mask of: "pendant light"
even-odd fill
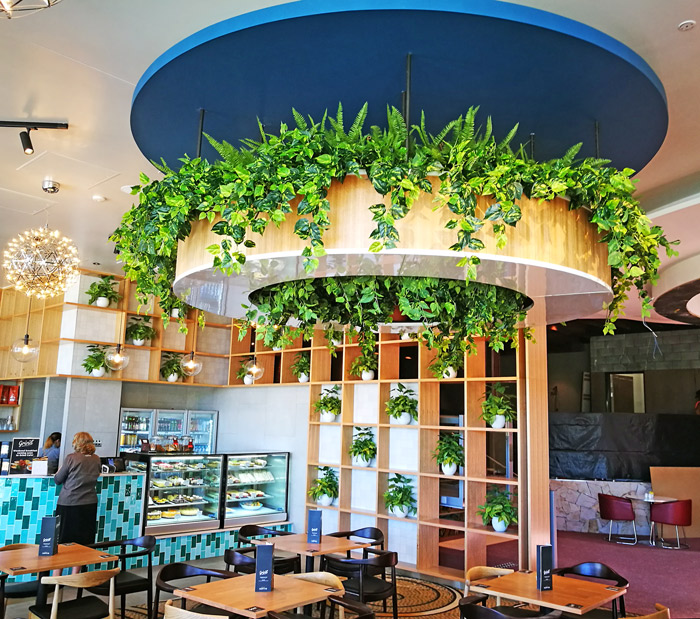
[[[31,297],[30,295],[25,329],[25,333],[24,337],[17,340],[13,343],[10,349],[10,353],[15,360],[21,363],[27,363],[37,358],[39,351],[39,344],[30,338],[28,333],[31,307]]]
[[[105,362],[111,371],[119,371],[124,369],[128,366],[130,359],[129,355],[123,348],[123,344],[120,342],[115,346],[108,348],[105,354]],[[123,318],[126,313],[120,313],[120,321],[119,338],[121,341],[123,329]]]
[[[187,355],[183,356],[180,361],[180,366],[183,372],[187,376],[196,376],[201,372],[202,368],[202,363],[199,359],[195,358],[195,354],[193,350],[192,352]]]
[[[257,381],[264,375],[265,369],[261,366],[257,364],[257,360],[254,358],[247,362],[244,366],[248,375],[252,376],[253,380]]]

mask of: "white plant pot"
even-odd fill
[[[303,373],[298,376],[298,382],[301,383],[306,383],[309,381],[309,377],[307,374],[303,374]]]
[[[366,381],[373,380],[375,375],[374,370],[363,370],[361,376],[361,380]]]
[[[333,500],[334,499],[329,496],[324,494],[319,498],[317,500],[317,504],[320,506],[329,506],[332,504]]]
[[[336,347],[336,348],[341,346],[342,344],[342,342],[338,340],[332,339],[331,342],[332,346]]]
[[[336,421],[336,415],[331,412],[327,411],[321,411],[320,414],[320,421],[324,423],[331,423]]]
[[[172,383],[177,382],[179,378],[178,374],[174,373],[172,374],[171,374],[167,377],[167,381]]]
[[[409,425],[412,421],[412,417],[411,413],[407,412],[403,412],[399,417],[392,417],[392,422],[399,425]]]
[[[110,304],[110,300],[106,297],[98,297],[95,302],[96,307],[107,308]]]
[[[457,465],[456,463],[453,463],[449,464],[442,464],[441,467],[443,475],[448,476],[452,476],[456,473],[457,469]]]
[[[405,518],[408,514],[408,507],[404,506],[398,507],[400,506],[395,506],[390,509],[391,516],[392,515],[398,518]]]
[[[492,518],[491,522],[493,529],[497,532],[505,532],[507,528],[507,526],[504,521],[496,517]]]
[[[179,317],[179,308],[173,308],[171,311],[170,316],[173,318],[178,319]]]
[[[145,340],[143,339],[133,339],[132,341],[134,346],[143,346],[145,342]]]
[[[244,376],[243,381],[245,385],[251,385],[254,383],[254,379],[253,376],[248,374]]]
[[[282,350],[282,347],[276,346],[277,347],[272,347],[272,350],[276,352],[278,352]]]
[[[94,377],[101,377],[105,375],[105,368],[103,367],[99,367],[101,368],[93,369],[90,374]]]
[[[452,379],[456,378],[457,374],[457,372],[454,367],[450,366],[449,366],[444,370],[443,374],[443,378],[448,379]]]
[[[360,456],[353,456],[352,459],[352,464],[353,466],[362,467],[367,467],[371,466],[373,459],[367,460]]]
[[[496,415],[496,416],[490,424],[491,427],[497,429],[504,428],[506,423],[506,419],[504,415]]]
[[[403,332],[401,335],[400,339],[403,341],[409,341],[413,338],[412,337],[410,332]]]

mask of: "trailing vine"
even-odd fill
[[[193,221],[207,219],[222,241],[209,247],[215,268],[227,274],[238,273],[245,262],[244,248],[254,246],[251,233],[263,234],[269,224],[279,225],[292,211],[291,201],[298,195],[296,234],[308,243],[303,251],[305,271],[312,273],[325,252],[323,237],[329,226],[330,205],[326,196],[332,180],[365,170],[378,194],[390,197],[389,204],[368,205],[376,225],[368,240],[371,252],[394,247],[400,242],[396,221],[406,216],[417,196],[432,189],[427,174],[439,173],[440,183],[438,208],[448,208],[452,215],[446,226],[456,232],[452,249],[459,253],[468,280],[474,278],[479,260],[475,253],[484,246],[477,233],[490,222],[501,248],[506,242],[505,227],[517,225],[522,215],[517,201],[523,196],[547,200],[563,193],[569,197],[571,210],[586,206],[607,247],[613,291],[604,332],[612,333],[630,289],[635,288],[642,301],[642,315],[647,317],[652,303],[644,287],[656,281],[661,247],[670,255],[676,255],[660,227],[652,225],[633,196],[632,170],[611,168],[606,160],[590,158],[575,160],[580,146],[573,146],[562,158],[540,163],[529,158],[521,147],[515,152],[509,147],[517,126],[499,143],[492,134],[490,118],[482,132],[475,124],[477,108],[470,108],[467,113],[449,124],[435,136],[427,133],[423,116],[419,125],[408,128],[397,109],[387,109],[387,127],[363,130],[368,108],[365,104],[346,133],[341,105],[334,118],[325,114],[319,123],[294,111],[295,128],[282,124],[278,134],[268,133],[260,126],[260,140],[244,140],[240,149],[207,137],[222,159],[213,163],[185,157],[179,170],[157,165],[164,177],[154,181],[143,175],[134,190],[140,202],[124,215],[121,226],[111,235],[129,278],[135,281],[138,295],[157,295],[164,310],[185,305],[172,294],[178,241],[188,237]],[[489,196],[490,204],[482,218],[476,211],[477,195]],[[435,345],[450,347],[443,340]]]

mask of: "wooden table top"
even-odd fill
[[[635,500],[650,503],[662,503],[675,502],[679,499],[673,497],[661,496],[656,495],[652,498],[647,498],[642,495],[625,495],[624,498],[628,498],[632,500]]]
[[[268,612],[273,611],[280,612],[324,600],[333,595],[343,596],[344,589],[336,589],[284,575],[274,575],[273,592],[255,592],[255,574],[248,574],[234,578],[213,580],[212,582],[176,590],[174,594],[183,598],[216,607],[234,613],[255,619],[266,617]]]
[[[276,549],[290,553],[308,556],[316,556],[329,554],[344,553],[351,550],[368,547],[370,543],[354,541],[348,538],[323,535],[319,544],[308,544],[306,532],[292,535],[278,536],[266,539],[250,540],[256,544],[260,544],[273,543]]]
[[[601,606],[625,594],[626,589],[587,580],[576,578],[553,575],[553,588],[549,591],[540,591],[536,588],[536,573],[515,572],[501,577],[483,579],[470,583],[470,593],[484,593],[490,595],[497,595],[505,598],[546,607],[579,615],[586,613],[593,609]]]
[[[57,569],[76,567],[118,560],[118,557],[99,550],[78,544],[59,544],[57,554],[50,556],[38,556],[38,545],[15,550],[0,551],[0,571],[12,575],[16,575],[50,571]]]

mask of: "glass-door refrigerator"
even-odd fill
[[[217,423],[218,411],[198,411],[188,410],[187,433],[192,439],[194,447],[194,453],[209,454],[216,452]]]
[[[124,452],[139,452],[141,449],[141,439],[148,439],[152,434],[155,411],[151,409],[122,408],[120,418],[119,451]]]
[[[155,435],[166,438],[171,437],[177,437],[179,439],[186,434],[187,420],[187,410],[170,410],[156,409]]]

